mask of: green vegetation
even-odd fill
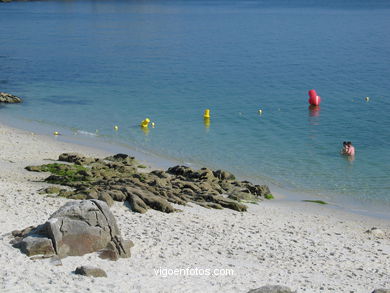
[[[272,199],[274,199],[274,196],[271,194],[266,194],[264,197],[269,200]]]
[[[148,167],[142,164],[141,164],[137,166],[139,167],[137,168],[146,168]]]
[[[310,202],[324,205],[329,203],[326,202],[321,200],[301,200],[304,202]]]
[[[66,183],[84,181],[89,181],[91,175],[89,169],[85,167],[80,165],[70,164],[65,164],[54,163],[50,164],[47,164],[39,166],[29,166],[25,168],[30,171],[43,172],[49,172],[54,175],[49,177],[45,181],[52,183],[62,184],[66,185]]]
[[[60,188],[55,186],[51,186],[51,187],[46,188],[40,191],[39,193],[42,194],[57,194],[59,193],[61,189]]]

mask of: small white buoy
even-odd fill
[[[368,102],[370,99],[371,98],[367,97],[364,99]]]
[[[61,134],[57,131],[55,131],[54,130],[53,135],[57,136]]]
[[[115,132],[116,131],[120,130],[119,129],[119,128],[116,124],[114,127]]]
[[[151,123],[152,128],[155,128],[155,124],[156,123],[152,122]]]
[[[259,115],[262,115],[262,111],[263,113],[262,109],[259,109],[258,112]]]

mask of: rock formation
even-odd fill
[[[6,93],[4,92],[0,92],[0,103],[21,103],[22,101],[22,99],[18,97],[11,94]]]
[[[124,154],[119,154],[103,159],[86,157],[72,153],[65,153],[60,155],[59,160],[68,163],[64,164],[57,163],[38,166],[27,166],[26,170],[41,172],[52,172],[50,176],[46,178],[46,182],[69,186],[75,190],[61,189],[58,195],[72,199],[99,199],[110,205],[115,201],[127,201],[134,212],[144,213],[149,209],[153,209],[168,213],[179,211],[170,204],[185,205],[190,202],[195,203],[204,207],[218,209],[227,208],[239,211],[246,211],[247,207],[242,202],[257,202],[270,196],[270,191],[267,185],[255,185],[247,181],[237,181],[232,173],[221,170],[213,171],[207,168],[195,170],[185,166],[177,166],[170,168],[166,171],[157,170],[147,173],[138,171],[138,165],[134,158]]]
[[[104,202],[92,199],[93,200],[72,201],[67,203],[58,210],[43,224],[36,227],[29,227],[21,231],[12,231],[15,238],[12,243],[24,253],[29,256],[40,255],[46,257],[50,257],[56,255],[61,258],[68,256],[78,256],[97,251],[101,254],[101,257],[115,260],[122,257],[130,257],[130,249],[134,244],[130,241],[126,241],[122,239],[115,219],[109,208]]]

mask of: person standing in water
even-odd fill
[[[345,140],[343,143],[343,147],[340,152],[342,155],[346,155],[348,150],[347,143]]]
[[[349,142],[351,141],[347,142],[346,147],[347,145],[346,151],[346,155],[350,156],[354,156],[355,154],[355,149],[351,142]]]

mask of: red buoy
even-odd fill
[[[319,97],[314,89],[310,89],[312,90],[309,90],[308,95],[309,93],[309,98],[308,100],[309,104],[315,106],[319,106],[319,105],[321,101],[320,95]]]

